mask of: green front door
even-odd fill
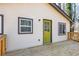
[[[43,38],[44,44],[50,44],[52,39],[52,21],[51,20],[43,19]]]

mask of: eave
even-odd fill
[[[73,22],[69,16],[58,6],[54,3],[48,3],[53,7],[65,17],[68,21]]]

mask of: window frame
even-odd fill
[[[66,35],[66,23],[60,22],[58,22],[58,34],[59,36]],[[60,28],[60,24],[61,25],[63,26],[61,30]],[[59,31],[62,30],[61,32]]]
[[[18,18],[18,34],[33,34],[33,19],[31,18],[19,17]],[[31,32],[26,31],[28,32],[21,32],[21,26],[22,26],[20,22],[21,22],[22,19],[26,20],[24,19],[32,21],[31,22],[31,26],[30,25],[29,27],[31,27],[31,31]],[[28,26],[25,26],[27,27],[28,27]]]
[[[4,34],[4,16],[2,15],[0,15],[1,19],[1,31],[0,35]]]

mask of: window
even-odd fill
[[[61,22],[59,22],[58,25],[59,28],[57,29],[59,29],[58,34],[59,35],[65,35],[66,33],[66,24]]]
[[[3,33],[3,15],[0,15],[0,35],[4,34]]]
[[[18,17],[18,33],[23,34],[29,34],[33,33],[33,19],[28,18]]]

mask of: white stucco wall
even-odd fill
[[[58,36],[58,22],[62,22],[66,23],[66,31],[69,32],[70,30],[70,25],[68,20],[64,17],[57,11],[51,6],[48,4],[0,4],[0,14],[3,14],[4,16],[4,33],[7,34],[7,51],[11,51],[19,49],[31,47],[39,45],[43,45],[43,19],[49,19],[53,21],[52,26],[53,30],[52,28],[52,42],[57,42],[62,41],[67,39],[67,38],[66,34],[65,36]],[[20,17],[33,18],[33,34],[18,34],[18,17]],[[37,21],[40,19],[41,19],[41,21]],[[40,39],[40,41],[37,40]]]

